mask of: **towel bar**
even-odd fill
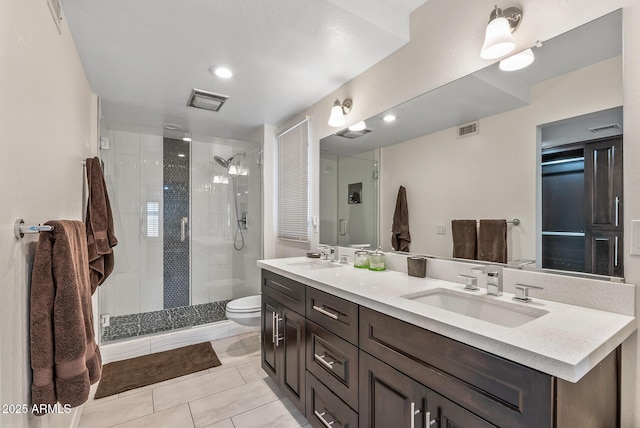
[[[54,230],[54,226],[36,224],[38,225],[25,225],[24,219],[17,219],[14,226],[14,232],[17,240],[23,238],[25,234],[33,234],[43,232],[50,232]]]
[[[506,221],[507,224],[514,224],[512,225],[516,226],[520,224],[520,220],[518,218],[514,218],[514,219],[510,221]],[[477,224],[481,223],[479,222],[481,221],[477,220]]]

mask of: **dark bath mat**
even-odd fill
[[[221,365],[220,361],[212,347],[210,341],[198,344],[106,364],[103,366],[101,379],[94,398],[101,398],[163,381]]]

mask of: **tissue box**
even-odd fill
[[[427,259],[423,257],[408,257],[407,259],[408,275],[411,276],[423,278],[426,277],[426,265]]]

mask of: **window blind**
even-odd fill
[[[278,238],[302,242],[309,242],[309,226],[308,221],[309,213],[309,121],[306,119],[278,136]]]

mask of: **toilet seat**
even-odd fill
[[[261,295],[253,295],[233,300],[226,304],[226,308],[227,312],[238,313],[244,313],[251,312],[260,311],[261,307]]]
[[[225,313],[226,317],[230,320],[245,326],[259,326],[261,321],[261,295],[258,294],[233,300],[227,303]]]

